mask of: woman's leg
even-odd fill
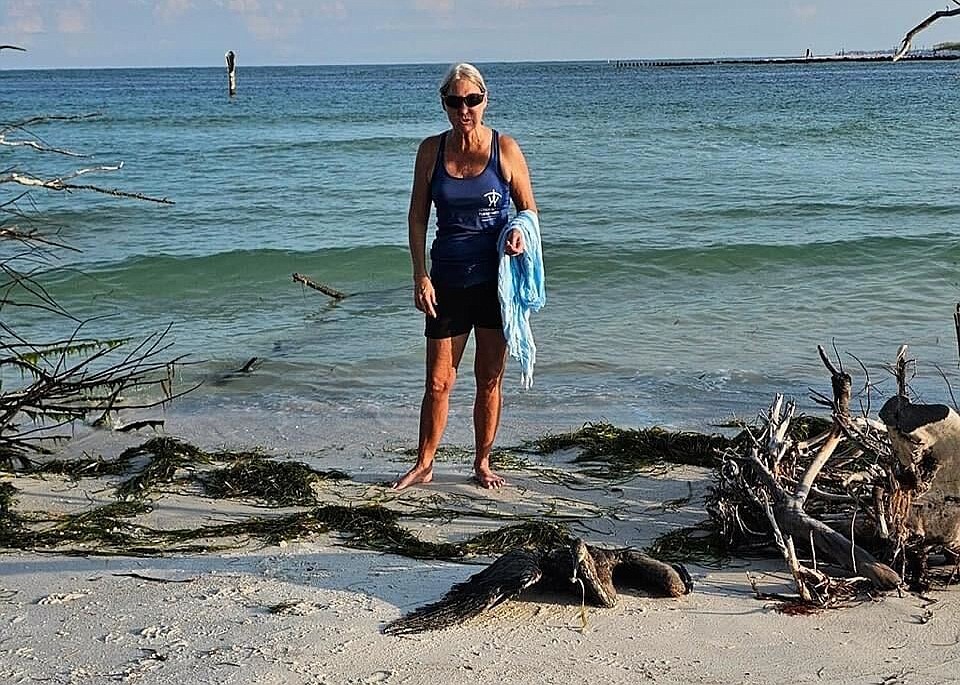
[[[456,379],[457,369],[461,360],[469,333],[448,338],[438,339],[427,338],[425,390],[421,406],[417,461],[413,468],[393,484],[393,488],[399,490],[418,483],[428,484],[432,479],[432,469],[434,457],[447,422],[450,394]]]
[[[506,358],[506,343],[502,329],[486,328],[479,328],[475,328],[476,350],[474,367],[477,389],[474,407],[474,422],[476,455],[474,464],[476,480],[483,488],[500,488],[506,481],[490,469],[490,453],[498,430],[502,401],[501,390]]]

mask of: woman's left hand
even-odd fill
[[[513,229],[506,237],[504,248],[504,253],[509,256],[515,256],[521,254],[525,251],[525,245],[522,232],[518,229]]]

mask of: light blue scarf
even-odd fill
[[[521,387],[528,388],[532,387],[533,369],[536,359],[536,347],[529,323],[530,311],[539,311],[545,304],[544,270],[538,217],[535,211],[525,210],[518,213],[501,232],[498,241],[498,247],[500,258],[498,284],[498,289],[507,348],[511,357],[518,360],[521,366]],[[510,257],[505,254],[506,237],[515,228],[522,232],[525,248],[524,253]]]

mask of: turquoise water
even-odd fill
[[[625,425],[701,426],[735,415],[751,417],[779,390],[808,405],[809,388],[830,392],[815,346],[836,346],[860,385],[866,380],[854,356],[865,363],[880,395],[894,387],[883,366],[905,342],[920,363],[913,388],[929,401],[949,399],[939,368],[955,383],[958,353],[952,315],[960,295],[956,121],[960,63],[784,65],[617,69],[605,63],[482,64],[491,89],[488,123],[518,138],[531,168],[544,234],[548,306],[532,321],[539,349],[534,389],[522,393],[515,363],[507,370],[505,419],[556,429],[603,418]],[[50,291],[85,324],[86,335],[144,334],[171,325],[172,352],[197,362],[182,370],[183,383],[204,379],[206,384],[177,405],[189,412],[236,405],[270,410],[313,401],[348,418],[355,409],[394,420],[398,431],[413,432],[422,381],[422,320],[412,306],[405,222],[413,159],[419,140],[446,125],[435,91],[445,65],[241,68],[238,96],[228,99],[221,69],[0,71],[0,110],[5,123],[41,114],[101,113],[96,119],[31,126],[48,144],[89,154],[81,160],[2,147],[0,166],[53,174],[123,160],[123,170],[83,180],[174,200],[172,207],[89,195],[32,194],[32,200],[71,247],[42,278]],[[5,318],[24,334],[64,335],[73,328],[33,312],[7,309]],[[297,271],[351,294],[338,304],[291,281]],[[265,361],[253,375],[230,383],[217,380],[255,355]],[[471,383],[467,375],[454,403],[468,406]]]

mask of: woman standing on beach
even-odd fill
[[[462,63],[451,66],[440,87],[440,98],[451,128],[443,133],[424,139],[418,149],[408,217],[409,243],[413,267],[414,305],[426,315],[426,389],[421,403],[417,463],[392,486],[397,489],[431,481],[434,456],[446,425],[450,395],[470,332],[474,331],[476,346],[474,365],[476,392],[473,415],[475,438],[475,479],[484,488],[500,488],[506,481],[490,469],[490,453],[499,424],[501,405],[501,386],[507,354],[497,289],[499,233],[507,226],[511,198],[517,210],[537,210],[525,158],[515,140],[484,125],[483,116],[489,100],[484,78],[473,65]],[[430,254],[431,270],[426,269],[426,234],[432,204],[436,207],[437,229]],[[512,231],[505,241],[505,255],[521,254],[525,248],[521,231]]]

